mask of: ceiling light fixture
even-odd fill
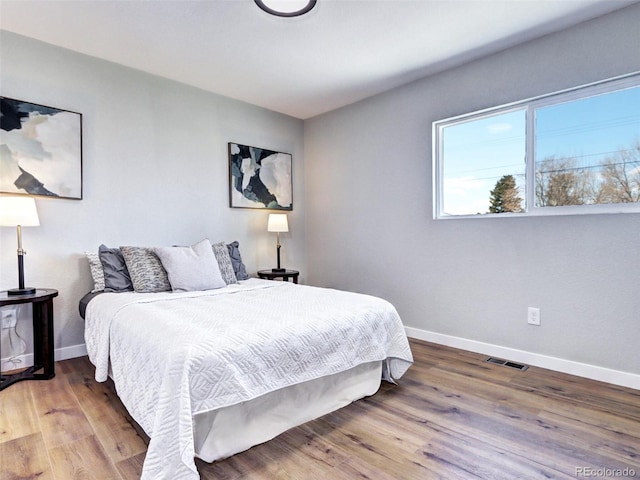
[[[294,17],[304,15],[313,9],[316,4],[317,0],[254,0],[259,7],[266,12],[273,15],[283,17]]]

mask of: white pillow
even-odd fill
[[[155,254],[159,257],[163,267],[166,271],[173,291],[194,291],[216,289],[226,286],[219,269],[218,263],[211,247],[211,243],[207,238],[189,247],[157,247],[153,249]]]

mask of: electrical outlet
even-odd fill
[[[540,316],[540,309],[538,308],[532,307],[528,307],[528,316],[527,318],[528,324],[532,325],[539,326],[541,325]]]
[[[17,315],[15,309],[4,309],[0,311],[1,323],[1,329],[6,329],[15,328],[17,321]]]

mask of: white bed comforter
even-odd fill
[[[291,385],[344,371],[362,363],[386,359],[386,369],[392,378],[401,378],[413,360],[403,326],[394,307],[386,301],[375,297],[335,290],[278,282],[251,279],[240,284],[206,292],[158,293],[147,294],[133,293],[102,294],[89,303],[86,313],[85,339],[90,360],[96,367],[96,381],[106,381],[110,361],[117,392],[130,413],[151,438],[143,468],[142,479],[198,479],[199,475],[195,466],[192,418],[195,414],[239,403]]]

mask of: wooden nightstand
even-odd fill
[[[0,307],[23,304],[32,304],[34,365],[21,372],[9,375],[0,375],[0,391],[21,380],[47,380],[55,377],[54,334],[54,321],[53,298],[58,295],[58,291],[53,289],[37,289],[35,294],[25,295],[8,295],[6,291],[0,291]],[[43,373],[35,373],[41,369]]]
[[[288,270],[288,269],[283,272],[274,272],[271,270],[261,270],[257,272],[259,277],[259,278],[273,280],[281,277],[283,281],[287,281],[290,277],[293,281],[293,283],[298,284],[299,271],[295,270]]]

